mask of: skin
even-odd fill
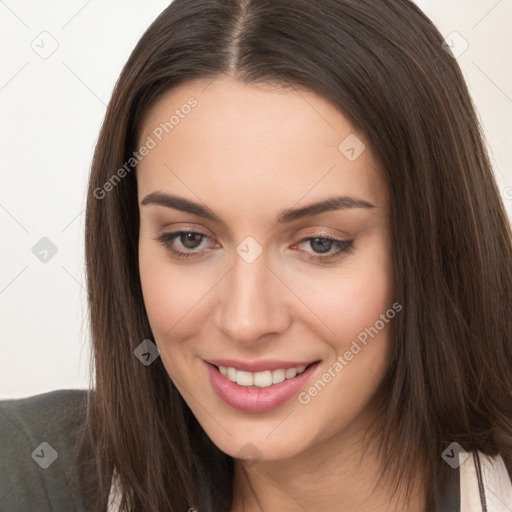
[[[322,361],[304,389],[308,389],[348,349],[359,334],[378,320],[393,304],[393,280],[389,225],[389,192],[365,138],[334,105],[311,91],[266,85],[246,86],[224,75],[209,83],[195,80],[168,91],[154,103],[141,123],[139,141],[142,145],[155,128],[192,96],[199,102],[139,163],[137,172],[140,219],[140,275],[148,318],[165,368],[208,436],[220,449],[236,459],[232,511],[370,511],[425,510],[421,492],[410,503],[392,500],[387,485],[376,485],[380,470],[373,444],[362,457],[362,434],[374,421],[380,383],[389,365],[391,347],[388,324],[305,406],[295,398],[267,412],[251,413],[237,410],[224,403],[212,388],[202,359],[229,358],[248,360]],[[288,208],[299,208],[341,194],[365,200],[376,207],[334,210],[282,225],[275,223],[279,213]],[[141,203],[152,192],[172,193],[209,207],[222,221],[215,221],[160,205]],[[353,251],[320,263],[321,250],[305,238],[323,236],[353,241]],[[177,230],[190,230],[206,234],[193,245],[178,237],[171,244],[176,250],[195,252],[197,257],[178,261],[157,237]],[[365,143],[367,149],[352,162],[338,150],[339,143],[352,133]],[[235,248],[249,235],[263,248],[260,256],[250,264],[240,257]],[[256,448],[254,460],[247,458],[248,442]]]

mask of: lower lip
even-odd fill
[[[308,366],[305,371],[293,378],[271,386],[262,388],[241,386],[231,381],[226,377],[222,375],[218,369],[213,365],[205,362],[212,386],[223,401],[233,408],[249,412],[263,412],[276,407],[284,403],[293,396],[299,393],[300,390],[319,365],[319,361]]]

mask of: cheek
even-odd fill
[[[173,270],[172,265],[158,254],[153,257],[145,257],[141,253],[140,264],[140,272],[144,301],[151,325],[156,327],[159,332],[166,331],[172,328],[178,320],[186,314],[187,309],[200,299],[200,288],[197,283],[193,272],[182,272]]]
[[[384,243],[376,247],[372,257],[361,258],[349,269],[330,281],[329,292],[316,294],[315,300],[322,319],[332,332],[323,340],[331,346],[332,354],[315,382],[299,396],[299,401],[306,412],[303,427],[315,430],[317,424],[330,425],[323,433],[321,437],[327,437],[344,428],[360,416],[370,403],[377,390],[389,366],[392,344],[389,334],[391,325],[401,309],[393,300],[393,277],[391,257]]]
[[[185,357],[185,351],[191,348],[188,343],[193,342],[209,317],[208,310],[212,306],[208,304],[208,294],[214,287],[218,280],[217,276],[202,269],[200,265],[180,265],[172,262],[167,254],[158,247],[153,247],[151,243],[143,242],[139,248],[139,258],[140,276],[144,302],[150,325],[157,345],[161,352],[162,359],[169,373],[171,373],[170,356],[172,352],[172,363],[177,364],[181,357]]]
[[[300,318],[302,322],[308,323],[311,329],[333,348],[338,353],[342,353],[349,349],[351,341],[376,323],[393,305],[393,270],[390,249],[387,244],[386,237],[382,235],[369,237],[337,267],[322,269],[322,271],[289,273],[287,280],[294,283],[294,292],[307,306],[311,313],[305,311]],[[387,331],[379,322],[379,330]]]
[[[302,323],[307,324],[318,340],[330,349],[321,374],[312,387],[304,390],[303,399],[298,401],[309,411],[307,422],[315,425],[321,418],[335,430],[357,416],[363,410],[377,390],[389,366],[392,345],[389,333],[391,325],[401,308],[398,304],[394,306],[393,271],[390,251],[384,239],[375,238],[374,243],[366,245],[366,250],[347,259],[347,263],[334,271],[328,272],[322,277],[318,275],[303,275],[300,280],[295,281],[297,295],[304,298],[312,313],[300,316]]]

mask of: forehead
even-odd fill
[[[245,85],[230,78],[219,78],[214,80],[187,82],[168,91],[154,103],[147,113],[140,127],[139,147],[151,140],[152,148],[137,166],[137,178],[140,198],[154,191],[179,192],[188,197],[207,201],[226,208],[234,201],[248,211],[261,210],[262,201],[271,209],[280,210],[301,201],[308,203],[336,193],[358,196],[382,207],[386,201],[386,191],[378,167],[363,134],[357,132],[346,117],[326,99],[309,90],[273,85]]]

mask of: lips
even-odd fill
[[[306,369],[295,377],[277,384],[262,388],[254,386],[241,386],[229,380],[226,376],[222,375],[217,367],[216,363],[204,361],[205,368],[208,373],[211,385],[222,400],[231,407],[242,411],[256,413],[267,411],[283,404],[299,393],[301,389],[309,383],[321,362],[296,362],[270,361],[254,363],[240,364],[242,362],[231,360],[215,360],[222,366],[227,365],[245,371],[255,372],[276,369],[296,368],[296,366],[307,365]]]

